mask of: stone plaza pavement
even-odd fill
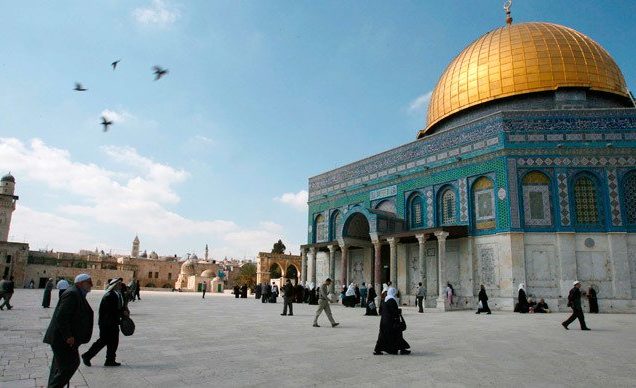
[[[636,386],[636,315],[587,315],[590,332],[580,332],[576,321],[567,332],[559,324],[566,314],[522,315],[498,311],[489,316],[466,311],[459,312],[418,314],[414,307],[403,308],[408,327],[405,337],[412,347],[413,353],[407,356],[372,356],[380,317],[365,317],[363,309],[332,306],[335,318],[342,325],[332,329],[323,314],[320,328],[311,327],[315,306],[295,305],[294,317],[281,317],[282,299],[276,305],[257,302],[253,299],[235,299],[229,295],[207,295],[205,300],[195,293],[142,292],[143,300],[129,305],[137,327],[134,337],[120,337],[118,360],[124,364],[118,368],[103,368],[105,349],[93,360],[92,368],[81,365],[70,386],[109,387],[170,387],[219,386],[223,387],[340,386],[372,387],[385,386],[590,386]],[[45,385],[52,353],[42,338],[53,310],[40,307],[42,290],[17,290],[12,301],[15,307],[10,311],[0,311],[0,387],[33,387]],[[89,299],[97,315],[102,290],[89,293]],[[57,293],[53,292],[52,307],[57,303]],[[93,340],[97,338],[98,330],[95,326]],[[79,349],[86,352],[88,344]]]

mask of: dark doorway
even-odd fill
[[[291,265],[289,265],[286,271],[285,278],[292,280],[292,283],[294,283],[294,279],[296,282],[298,279],[298,272],[295,266]]]
[[[48,278],[44,277],[40,277],[39,280],[38,288],[42,289],[45,288],[46,284],[48,280]]]
[[[390,280],[390,246],[386,244],[381,246],[381,284],[386,283]]]

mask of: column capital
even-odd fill
[[[349,247],[350,246],[345,243],[341,243],[340,245],[339,243],[339,246],[342,252],[343,251],[347,251]]]
[[[375,248],[379,248],[382,244],[380,240],[378,239],[374,239],[373,241],[372,239],[372,244],[373,244]]]
[[[330,253],[334,253],[336,251],[337,245],[333,244],[329,244],[331,245],[328,245],[328,250],[329,248]]]
[[[429,236],[429,234],[421,233],[420,234],[416,234],[415,236],[420,244],[425,244],[425,243]]]
[[[448,238],[449,233],[445,231],[437,231],[439,232],[435,232],[435,236],[437,237],[438,241],[441,241],[446,240],[447,236]]]
[[[309,248],[309,253],[312,253],[310,254],[315,255],[316,252],[316,248],[312,246],[312,247]]]
[[[399,238],[394,237],[390,237],[386,239],[387,241],[390,245],[394,245],[398,243],[399,242]]]

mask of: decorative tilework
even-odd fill
[[[397,192],[397,186],[393,185],[394,186],[391,186],[372,191],[370,193],[370,200],[374,200],[382,198],[390,197],[391,196],[395,196]]]
[[[510,193],[510,210],[511,226],[514,228],[519,228],[520,226],[519,204],[518,202],[517,175],[516,160],[512,158],[507,160],[508,174],[508,185]]]
[[[460,213],[460,222],[468,222],[468,214],[467,191],[467,186],[466,177],[458,180],[459,195]]]
[[[551,214],[549,185],[529,185],[527,186],[523,186],[524,208],[524,222],[526,226],[551,226],[552,215]]]
[[[597,199],[597,188],[595,182],[590,178],[586,176],[583,176],[578,178],[574,184],[574,197],[575,205],[576,223],[584,225],[594,225],[600,223],[600,218]]]
[[[444,191],[441,197],[441,201],[440,205],[441,211],[441,222],[443,225],[447,225],[455,223],[456,219],[456,202],[455,193],[453,189],[449,188]]]
[[[616,169],[612,168],[607,170],[608,192],[609,196],[610,212],[611,221],[613,226],[621,226],[622,224],[621,214],[619,193],[618,186],[618,180],[617,176]]]
[[[591,157],[584,156],[580,157],[547,157],[525,158],[521,158],[517,159],[517,166],[523,166],[592,166],[632,166],[636,164],[636,158],[631,156],[627,157]]]
[[[434,208],[433,190],[429,188],[426,192],[426,200],[427,222],[427,227],[432,228],[430,227],[434,227],[434,219],[433,206]]]
[[[559,173],[557,176],[557,182],[559,201],[560,210],[561,226],[571,226],[571,220],[569,206],[568,186],[566,173]]]

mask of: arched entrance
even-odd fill
[[[366,217],[361,213],[356,212],[349,217],[344,225],[342,237],[364,240],[371,241],[370,234],[370,228],[369,223]]]
[[[277,263],[272,263],[270,266],[270,272],[269,270],[270,275],[270,279],[280,279],[282,276],[282,270],[281,266]]]
[[[298,269],[293,265],[289,265],[286,270],[285,273],[285,279],[289,279],[293,282],[291,283],[294,284],[298,281]]]

